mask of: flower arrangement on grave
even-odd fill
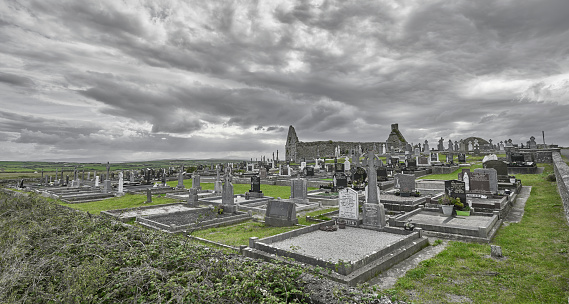
[[[451,199],[453,199],[446,194],[444,195],[438,199],[438,203],[441,205],[454,205],[454,204]]]
[[[418,197],[420,197],[420,192],[419,191],[415,191],[415,193],[413,193],[413,196]]]
[[[468,204],[465,205],[465,204],[461,202],[460,198],[451,198],[451,201],[453,205],[454,205],[456,210],[463,211],[470,211],[470,208]]]

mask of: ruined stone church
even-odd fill
[[[352,151],[358,150],[364,152],[371,149],[380,154],[401,151],[405,149],[407,142],[398,128],[398,124],[392,124],[390,134],[385,142],[360,142],[324,141],[300,142],[293,126],[289,126],[289,129],[285,146],[285,156],[287,161],[299,161],[324,157],[333,157],[338,146],[342,155],[347,155]]]

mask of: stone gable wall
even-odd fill
[[[381,145],[385,142],[353,142],[331,141],[316,141],[314,142],[298,142],[296,145],[296,149],[297,161],[301,161],[303,158],[308,159],[313,159],[317,157],[317,152],[319,151],[320,158],[329,157],[327,158],[334,157],[335,150],[337,146],[340,146],[340,150],[342,155],[348,155],[350,154],[345,152],[350,149],[358,149],[360,144],[364,153],[369,149],[373,149],[375,143],[376,153],[380,153]]]

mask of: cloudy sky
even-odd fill
[[[92,1],[0,0],[0,160],[66,160],[119,161],[176,158],[252,157],[269,156],[278,149],[282,156],[289,124],[295,127],[300,140],[386,141],[392,123],[397,123],[407,140],[414,143],[477,136],[497,142],[511,138],[516,143],[526,142],[532,134],[541,142],[541,131],[545,131],[546,142],[569,146],[569,0],[508,1],[423,1],[161,1],[107,0]]]

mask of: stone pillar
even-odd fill
[[[378,228],[382,228],[386,225],[384,205],[380,203],[377,182],[377,167],[381,165],[379,158],[377,158],[372,150],[369,150],[366,155],[364,161],[367,166],[368,184],[368,199],[363,207],[363,225]]]

